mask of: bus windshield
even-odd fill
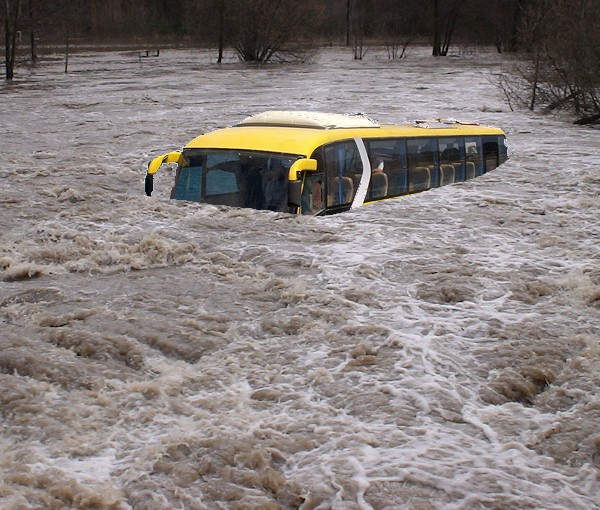
[[[183,152],[184,162],[178,170],[171,196],[175,199],[201,202],[216,205],[223,205],[284,212],[289,212],[288,197],[289,170],[292,164],[300,156],[252,151],[230,150],[188,149]]]

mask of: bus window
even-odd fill
[[[267,159],[251,153],[207,151],[206,155],[202,157],[204,161],[204,186],[203,201],[207,203],[228,205],[238,207],[250,207],[258,209],[264,208],[264,198],[262,190],[261,170]]]
[[[301,210],[302,214],[317,214],[324,209],[325,203],[324,197],[325,187],[325,182],[324,173],[306,172],[304,179],[302,198],[302,205]]]
[[[465,172],[464,155],[464,147],[463,138],[442,138],[438,139],[440,171],[440,185],[444,185],[459,181],[463,181]]]
[[[421,138],[419,139],[411,139],[407,140],[408,179],[409,192],[416,192],[425,190],[439,185],[438,183],[436,161],[435,163],[434,139],[429,139]]]
[[[389,191],[390,195],[399,195],[408,193],[408,179],[407,160],[406,141],[402,139],[397,139],[394,145],[394,149],[392,155],[392,160],[390,163],[388,171],[389,181]]]
[[[508,155],[506,139],[503,135],[498,137],[499,159],[499,165],[502,164],[507,161],[508,157]]]
[[[466,168],[465,179],[471,179],[484,173],[483,168],[482,146],[480,137],[465,137]]]
[[[224,205],[236,207],[248,207],[256,209],[289,212],[288,204],[289,170],[297,156],[279,154],[275,155],[257,151],[244,151],[203,149],[187,151],[186,156],[186,164],[178,169],[172,194],[172,198],[218,205]]]
[[[354,195],[362,174],[362,161],[355,142],[352,140],[326,146],[324,151],[327,199],[326,204],[328,207],[341,205],[348,205],[352,202]]]
[[[175,184],[171,193],[171,198],[179,200],[197,201],[200,200],[201,193],[202,171],[202,165],[200,164],[197,166],[190,164],[191,166],[181,167],[177,170]]]
[[[268,159],[267,163],[264,167],[261,174],[262,182],[262,188],[264,199],[264,208],[267,210],[285,212],[289,210],[288,203],[289,170],[293,162],[292,159],[273,157]]]
[[[494,170],[498,165],[498,136],[489,137],[491,136],[483,136],[483,151],[485,164],[484,171],[487,172]]]
[[[233,172],[227,171],[218,168],[213,170],[208,170],[205,177],[206,181],[205,193],[207,197],[214,195],[218,195],[232,193],[236,193],[239,191],[235,174]]]
[[[383,198],[387,196],[394,196],[407,193],[407,179],[405,142],[401,139],[386,139],[384,140],[374,140],[368,141],[368,150],[372,168],[372,175],[366,200],[375,200]]]

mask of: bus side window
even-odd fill
[[[438,180],[436,160],[434,153],[434,140],[425,138],[407,139],[408,180],[409,193],[416,192],[425,190],[439,185]]]
[[[367,200],[375,200],[390,196],[395,196],[407,193],[407,178],[405,142],[401,139],[378,139],[367,141],[369,157],[371,163],[372,171],[371,179],[367,196]]]
[[[326,146],[324,151],[325,157],[326,188],[327,194],[327,207],[351,204],[362,175],[362,161],[355,142],[352,140]]]
[[[465,175],[465,180],[471,179],[484,173],[483,164],[483,159],[481,139],[478,137],[465,137],[466,168]]]
[[[498,165],[499,156],[498,137],[496,136],[483,136],[483,151],[485,164],[484,171],[487,172],[494,170]]]
[[[498,136],[498,140],[499,160],[499,165],[502,164],[507,161],[508,157],[508,151],[505,136]]]
[[[390,195],[399,195],[408,193],[408,173],[407,158],[406,141],[402,139],[396,139],[394,142],[394,147],[392,155],[392,159],[388,173],[390,179],[389,188]]]
[[[464,147],[463,138],[440,138],[438,140],[440,171],[440,185],[445,185],[464,180],[465,167],[464,160]]]

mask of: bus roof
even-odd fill
[[[321,129],[329,129],[360,128],[365,127],[367,128],[380,127],[378,123],[363,114],[358,113],[353,115],[298,111],[269,111],[246,118],[237,125],[239,126],[261,126],[298,127]]]
[[[281,112],[267,112],[247,118],[235,126],[218,130],[199,136],[186,145],[184,149],[202,148],[207,149],[225,149],[252,150],[297,155],[309,157],[318,146],[333,142],[357,137],[364,138],[451,136],[490,135],[504,135],[501,129],[481,126],[472,122],[461,122],[450,119],[439,119],[427,121],[417,121],[413,124],[397,125],[380,125],[363,115],[349,115],[306,112]]]

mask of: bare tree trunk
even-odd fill
[[[456,28],[461,8],[466,0],[455,0],[449,9],[445,10],[443,18],[440,14],[439,5],[439,0],[434,0],[434,29],[433,56],[447,56]],[[443,26],[443,41],[442,38],[442,24]]]
[[[13,78],[13,64],[10,60],[10,32],[9,11],[9,7],[8,0],[6,0],[5,7],[5,60],[6,76],[6,80],[9,80]]]
[[[224,30],[225,8],[225,0],[219,0],[218,7],[219,11],[218,14],[219,18],[218,55],[217,63],[222,63],[224,44]]]
[[[353,47],[354,59],[358,60],[362,60],[366,53],[364,46],[364,40],[362,34],[355,33],[353,40]]]
[[[441,56],[441,37],[439,9],[439,0],[434,0],[433,29],[434,27],[433,42],[433,50],[432,52],[433,56]]]
[[[445,21],[445,31],[441,54],[443,56],[447,56],[456,28],[456,25],[458,20],[461,7],[465,0],[462,0],[456,4],[448,14]]]
[[[29,0],[29,18],[30,40],[30,49],[31,59],[34,64],[37,60],[37,53],[35,43],[34,17],[33,0]]]
[[[536,102],[537,96],[538,85],[540,66],[540,53],[538,50],[536,57],[534,65],[534,74],[531,85],[532,86],[531,97],[529,108],[532,112],[534,110]]]
[[[347,0],[346,9],[346,46],[350,46],[350,30],[351,8],[351,0]]]
[[[65,54],[65,63],[64,72],[68,74],[68,70],[69,50],[69,36],[70,38],[69,29],[69,25],[67,22],[66,33]]]
[[[520,49],[519,32],[524,14],[525,9],[529,7],[529,4],[531,4],[531,0],[518,0],[514,12],[512,24],[512,30],[510,38],[509,46],[509,50],[514,52]]]
[[[6,80],[12,80],[14,76],[14,68],[16,52],[16,42],[20,8],[20,4],[19,0],[15,0],[12,11],[13,18],[11,27],[11,4],[9,0],[5,0],[5,56],[6,76]]]

